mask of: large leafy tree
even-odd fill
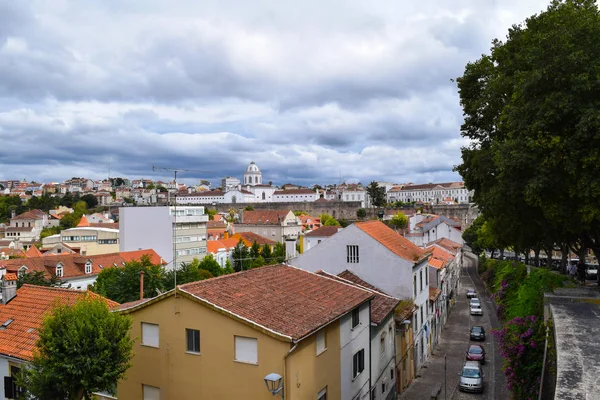
[[[54,275],[47,277],[43,271],[34,271],[30,272],[24,273],[18,275],[17,286],[19,288],[25,284],[30,284],[40,286],[59,286],[63,283],[59,278]]]
[[[236,272],[238,272],[248,268],[249,262],[249,252],[242,239],[240,239],[235,247],[233,251],[233,263],[234,263],[233,267]],[[244,264],[247,266],[244,268]]]
[[[131,323],[130,317],[111,312],[105,300],[97,296],[87,295],[73,305],[58,304],[44,320],[38,332],[39,336],[31,363],[22,371],[18,379],[19,386],[25,388],[27,398],[52,399],[92,399],[92,393],[100,391],[114,392],[119,379],[123,378],[127,370],[131,365],[133,342],[129,334]]]
[[[390,226],[394,228],[395,230],[404,229],[408,226],[408,218],[405,214],[401,212],[398,212],[394,215],[393,215],[389,222]]]
[[[464,75],[457,80],[464,113],[463,135],[471,140],[471,145],[462,150],[463,162],[457,169],[464,179],[467,186],[475,191],[475,199],[497,239],[524,249],[580,241],[600,256],[600,79],[600,14],[594,0],[554,0],[546,11],[528,18],[523,24],[512,26],[505,42],[494,40],[491,54],[467,65]]]
[[[385,187],[379,186],[376,181],[372,181],[365,189],[371,200],[371,204],[376,207],[383,207],[386,203],[386,196]]]

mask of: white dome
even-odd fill
[[[253,160],[248,167],[247,166],[246,172],[260,173],[260,170],[256,164],[255,164]]]

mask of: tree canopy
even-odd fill
[[[371,200],[371,204],[376,207],[383,207],[386,203],[386,196],[385,187],[380,187],[376,181],[372,181],[365,189]]]
[[[405,214],[401,212],[398,212],[394,215],[393,215],[389,222],[390,226],[397,230],[406,228],[408,224],[408,218]]]
[[[505,41],[494,40],[491,53],[467,65],[463,76],[457,79],[464,119],[461,134],[472,142],[462,150],[462,164],[457,167],[468,188],[474,190],[474,198],[486,220],[486,227],[498,242],[524,249],[579,241],[600,256],[600,79],[600,14],[594,0],[553,0],[546,11],[528,18],[523,24],[511,27]]]
[[[92,393],[102,391],[115,392],[118,380],[124,377],[125,373],[130,366],[133,355],[133,341],[130,337],[131,319],[123,315],[111,312],[105,300],[89,294],[77,301],[74,305],[60,304],[44,319],[38,331],[39,337],[33,359],[21,372],[18,378],[18,385],[26,390],[26,398],[55,399],[92,399]]]

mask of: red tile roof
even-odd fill
[[[207,241],[207,252],[212,254],[216,254],[219,249],[229,249],[235,247],[238,243],[240,239],[231,238],[226,239],[210,240]]]
[[[178,288],[183,292],[187,293],[200,300],[241,318],[252,322],[275,333],[289,337],[293,341],[297,341],[328,323],[337,319],[374,296],[371,292],[303,270],[286,265],[272,265],[183,285]]]
[[[374,221],[359,222],[354,224],[360,229],[383,245],[395,254],[411,262],[416,262],[422,259],[427,253],[404,237],[380,221],[372,220]]]
[[[52,310],[57,303],[73,304],[79,299],[86,295],[94,297],[101,297],[91,292],[85,292],[68,289],[37,286],[26,284],[17,290],[17,295],[5,305],[0,304],[0,323],[4,323],[10,319],[14,320],[6,328],[0,331],[0,354],[25,360],[31,360],[33,351],[38,337],[37,330],[46,314]],[[105,299],[110,308],[117,307],[118,303]]]
[[[125,262],[136,261],[140,260],[143,256],[147,255],[150,256],[150,260],[152,264],[157,265],[165,265],[168,263],[157,253],[152,249],[145,249],[143,250],[139,250],[115,253],[120,255],[125,261]]]
[[[227,225],[224,220],[209,220],[207,224],[207,229],[226,229]]]
[[[440,259],[441,260],[446,262],[450,261],[454,259],[454,255],[445,249],[441,247],[435,246],[431,246],[426,248],[426,252],[427,251],[432,253],[432,258]]]
[[[303,236],[308,237],[328,237],[332,236],[338,232],[340,228],[341,227],[335,226],[323,226],[319,228],[311,231]]]
[[[18,278],[17,274],[11,273],[6,273],[5,275],[4,273],[3,279],[6,281],[14,281],[18,280]]]
[[[230,237],[237,240],[237,242],[241,238],[246,246],[248,247],[252,246],[255,241],[261,246],[265,244],[271,245],[275,245],[277,242],[252,232],[238,232]]]
[[[243,211],[242,214],[243,221],[238,222],[241,224],[272,225],[280,225],[290,211],[288,210],[261,210],[257,211]]]
[[[89,227],[100,228],[119,229],[119,224],[118,222],[112,223],[105,222],[103,223],[89,223]]]
[[[371,322],[378,325],[391,313],[392,313],[401,300],[388,295],[384,293],[378,288],[363,280],[349,270],[345,270],[336,276],[353,284],[358,285],[358,287],[369,289],[373,292],[375,296],[371,302]]]
[[[429,287],[429,299],[430,301],[434,301],[440,296],[441,292],[441,290],[437,288],[431,287]]]
[[[428,262],[431,266],[437,269],[440,269],[444,267],[445,266],[445,262],[442,260],[435,258],[431,257]]]
[[[26,252],[26,257],[41,257],[42,255],[42,254],[36,246],[32,245]]]
[[[30,220],[36,220],[43,219],[43,218],[45,214],[42,210],[35,209],[35,210],[28,211],[16,216],[10,219],[13,220],[23,220],[21,219]]]
[[[90,224],[86,216],[84,215],[83,215],[80,220],[77,226],[78,227],[89,227],[90,225]]]
[[[442,238],[428,244],[431,245],[436,245],[441,247],[453,254],[455,255],[460,248],[462,248],[462,245],[451,240],[446,238]]]

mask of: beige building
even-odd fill
[[[274,399],[265,384],[265,376],[275,373],[281,376],[285,400],[362,398],[368,394],[370,353],[368,335],[370,322],[369,311],[372,293],[338,281],[286,265],[273,265],[180,286],[155,298],[121,305],[120,311],[133,317],[132,335],[136,339],[134,359],[125,379],[118,384],[117,398],[130,400],[163,399]]]
[[[42,249],[50,249],[59,243],[68,245],[70,249],[78,250],[81,255],[93,255],[115,253],[119,252],[119,229],[96,227],[77,227],[64,230],[57,234],[42,239]]]

